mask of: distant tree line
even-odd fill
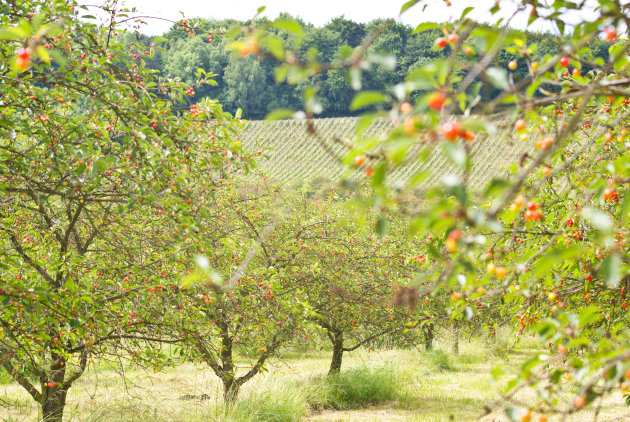
[[[350,110],[350,105],[355,93],[346,70],[331,71],[298,85],[276,84],[274,72],[274,60],[256,59],[253,55],[245,57],[233,54],[226,47],[229,38],[225,34],[230,28],[243,23],[235,20],[205,20],[202,27],[211,29],[203,34],[191,35],[178,24],[160,38],[164,52],[155,54],[147,63],[148,67],[158,70],[166,77],[177,78],[192,84],[199,68],[215,75],[216,84],[197,88],[192,100],[197,101],[205,97],[216,99],[223,105],[225,110],[234,113],[239,107],[246,119],[262,119],[272,110],[282,108],[298,110],[302,108],[304,91],[307,86],[314,86],[323,110],[320,117],[336,117],[357,115],[357,111]],[[416,33],[412,27],[401,23],[392,23],[380,32],[369,47],[372,54],[395,57],[395,62],[383,59],[383,64],[362,71],[362,90],[382,90],[403,81],[410,70],[449,55],[451,47],[440,49],[435,46],[435,40],[444,35],[441,26]],[[299,48],[302,58],[316,53],[319,60],[329,61],[341,58],[351,49],[359,46],[366,36],[383,25],[383,20],[375,20],[368,23],[359,23],[338,16],[322,27],[316,27],[290,15],[282,15],[280,19],[295,21],[304,29],[303,39]],[[527,43],[523,48],[535,44],[537,48],[530,53],[531,60],[542,60],[547,55],[557,54],[563,46],[562,38],[550,33],[524,32]],[[494,65],[507,70],[509,61],[516,60],[519,66],[513,73],[515,81],[528,75],[527,65],[516,50],[505,48],[496,56]],[[593,59],[608,60],[608,43],[599,40],[590,44]],[[492,98],[500,91],[484,80],[480,94],[484,102]],[[128,33],[125,42],[141,41],[149,43],[156,39],[140,34]],[[471,46],[470,63],[474,62],[475,46]],[[292,36],[278,30],[278,35],[285,39]],[[582,73],[590,69],[584,67]]]

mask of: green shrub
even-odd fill
[[[442,350],[436,349],[438,350],[431,351],[429,354],[432,363],[437,370],[442,371],[450,371],[454,369],[450,363],[450,359],[448,354]]]
[[[255,393],[244,397],[229,405],[225,405],[220,409],[220,413],[217,418],[218,421],[233,422],[296,422],[304,419],[308,412],[308,406],[304,392],[304,390],[286,381],[281,382],[262,393]]]
[[[311,407],[317,409],[324,409],[328,408],[340,410],[361,408],[367,405],[380,403],[398,399],[403,389],[403,380],[396,370],[390,366],[385,366],[377,368],[366,366],[361,366],[335,375],[315,378],[310,385],[308,393],[308,402]]]

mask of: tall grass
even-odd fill
[[[450,361],[449,354],[444,351],[440,349],[436,349],[425,353],[427,353],[434,367],[439,371],[453,371],[454,369]]]
[[[282,379],[267,385],[264,392],[253,392],[239,399],[233,403],[217,406],[214,420],[221,422],[296,422],[304,419],[310,411],[306,398],[305,389],[293,382]]]
[[[217,405],[212,419],[221,422],[291,422],[303,420],[310,413],[326,409],[343,410],[359,409],[367,406],[400,400],[406,398],[405,378],[398,369],[391,365],[369,366],[364,364],[332,376],[321,375],[304,380],[275,379],[265,384],[265,390],[261,392],[250,392],[231,404]]]
[[[310,407],[314,409],[334,409],[338,410],[357,409],[369,405],[392,401],[400,398],[403,391],[405,382],[404,377],[398,370],[391,365],[377,367],[369,366],[365,364],[332,376],[322,376],[314,378],[310,381],[308,388],[308,402]]]

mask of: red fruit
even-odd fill
[[[453,121],[449,121],[442,125],[442,133],[445,138],[450,141],[454,141],[459,137],[462,132],[461,129],[461,125],[457,122]]]
[[[521,131],[525,129],[526,128],[526,124],[525,120],[521,119],[520,119],[516,121],[515,126],[515,127],[517,131]]]
[[[617,32],[614,27],[608,27],[601,33],[604,37],[604,39],[610,42],[615,41],[617,38]]]
[[[372,177],[374,174],[374,170],[371,168],[367,168],[365,171],[366,176],[368,177]]]
[[[30,52],[27,48],[24,47],[20,48],[16,51],[16,66],[19,70],[23,71],[27,69],[29,67],[30,63]]]
[[[469,131],[464,131],[462,135],[465,140],[470,142],[474,140],[475,138],[475,134]]]
[[[572,218],[568,218],[570,219],[567,219],[567,223],[569,227],[572,227],[574,224],[574,222]]]
[[[446,99],[446,97],[443,93],[439,92],[433,92],[428,98],[428,104],[431,109],[438,111],[442,108],[444,103]]]
[[[441,48],[445,48],[447,44],[447,40],[443,37],[439,37],[441,38],[436,39],[435,44],[437,47]]]
[[[617,196],[617,195],[614,189],[610,188],[606,188],[603,193],[603,197],[608,201],[610,201],[614,200]]]
[[[354,157],[354,162],[356,166],[361,166],[364,162],[365,160],[363,156],[361,155]]]
[[[16,55],[18,58],[25,59],[29,59],[30,55],[30,53],[28,49],[23,47],[21,48],[20,48],[16,51]]]
[[[531,201],[527,203],[526,206],[527,209],[532,211],[536,210],[537,206],[538,205],[534,202]]]
[[[458,39],[458,35],[456,33],[452,33],[448,35],[447,39],[449,44],[453,44],[457,43]]]
[[[569,59],[566,57],[562,57],[560,60],[560,65],[564,67],[568,67],[569,63]]]
[[[551,146],[553,142],[553,138],[549,137],[550,138],[541,139],[537,140],[535,146],[536,144],[536,147],[542,150],[544,150]]]
[[[525,212],[524,217],[528,220],[533,220],[537,221],[541,219],[542,218],[542,214],[538,211],[529,210],[529,209]]]

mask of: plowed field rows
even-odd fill
[[[293,120],[267,121],[251,121],[245,125],[243,136],[243,144],[246,149],[254,151],[262,149],[266,157],[260,160],[260,166],[264,173],[275,179],[288,182],[292,181],[319,178],[337,181],[344,175],[347,169],[341,161],[347,152],[346,145],[351,142],[358,118],[319,118],[313,121],[318,136],[309,133],[306,122]],[[497,133],[491,137],[478,136],[474,141],[468,144],[472,166],[468,175],[469,186],[475,189],[479,189],[492,178],[506,174],[510,164],[517,162],[524,154],[532,149],[533,140],[522,142],[514,136],[511,124],[499,125]],[[448,159],[438,142],[413,146],[416,152],[425,151],[424,158],[406,162],[394,171],[391,177],[392,181],[406,181],[417,172],[426,172],[428,176],[423,182],[424,186],[436,184],[443,175],[454,173],[462,175],[461,171]],[[374,122],[365,132],[363,136],[382,137],[395,128],[395,124],[385,119]],[[353,177],[364,177],[362,169],[354,170]]]

